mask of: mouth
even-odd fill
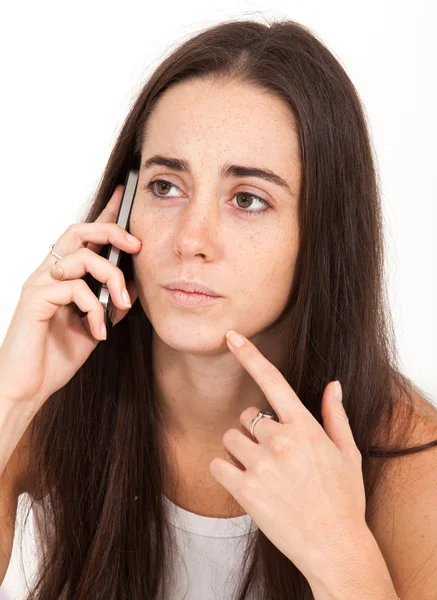
[[[164,285],[164,287],[168,289],[177,291],[181,291],[185,293],[205,295],[212,297],[222,297],[219,293],[205,285],[195,281],[189,281],[179,280]]]
[[[194,292],[187,292],[183,290],[178,289],[174,289],[164,288],[174,303],[181,306],[190,307],[202,306],[216,303],[221,300],[222,296],[212,296],[207,294]]]

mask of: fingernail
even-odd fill
[[[230,329],[226,334],[227,339],[230,344],[235,347],[241,347],[244,343],[244,339],[234,331]]]
[[[334,389],[334,393],[337,400],[342,401],[342,385],[341,387],[340,381],[337,380],[333,383],[335,383]]]
[[[133,243],[140,244],[141,242],[141,240],[139,240],[135,237],[128,233],[126,235],[127,240]]]
[[[128,293],[126,288],[122,290],[122,297],[126,307],[131,307],[131,301]]]
[[[107,334],[106,327],[104,323],[102,323],[101,326],[101,334],[103,339],[105,339],[107,338]]]

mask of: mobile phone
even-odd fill
[[[123,194],[116,220],[116,223],[129,232],[129,221],[138,182],[139,175],[139,171],[135,169],[130,169],[125,180]],[[113,314],[116,308],[113,304],[107,285],[97,280],[88,273],[81,279],[84,279],[103,306],[104,310],[104,320],[108,334],[113,324]],[[116,266],[122,268],[126,276],[125,269],[120,265],[123,255],[127,254],[111,244],[103,246],[99,254]],[[82,318],[88,314],[77,308],[77,311]],[[130,274],[132,269],[126,269]]]

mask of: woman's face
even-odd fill
[[[142,249],[133,258],[135,281],[140,301],[157,335],[169,346],[187,352],[213,353],[227,347],[224,333],[233,328],[249,338],[261,332],[281,315],[290,294],[298,246],[298,193],[300,185],[300,160],[297,136],[288,107],[275,97],[247,84],[231,82],[223,84],[209,79],[181,83],[167,90],[156,103],[147,124],[147,135],[142,149],[141,166],[154,155],[175,158],[187,165],[186,171],[155,164],[147,169],[141,168],[130,223],[130,231],[142,241]],[[191,308],[176,305],[164,287],[168,283],[180,279],[197,281],[211,288],[222,296],[213,304]],[[221,172],[230,165],[238,165],[272,172],[285,181],[282,185],[253,175],[231,176]],[[145,189],[150,182],[155,182],[151,189]]]

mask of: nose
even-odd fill
[[[183,209],[179,215],[179,220],[176,226],[177,230],[175,236],[175,249],[180,254],[188,256],[192,256],[200,254],[211,259],[218,251],[220,219],[217,203],[211,201],[203,196],[202,200],[191,200]]]

